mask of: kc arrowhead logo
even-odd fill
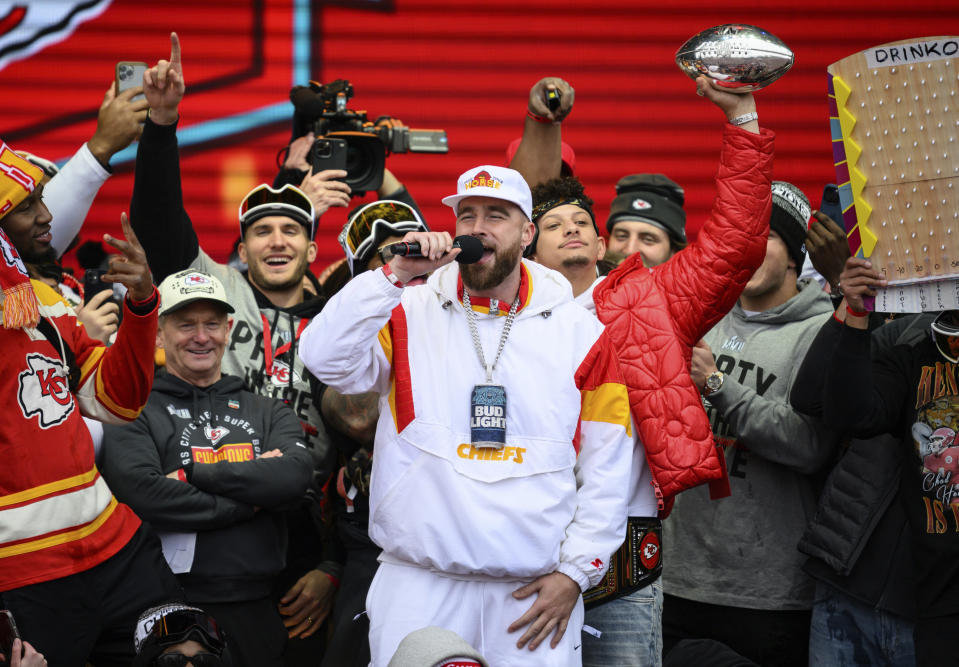
[[[215,445],[226,435],[230,432],[227,428],[222,426],[214,428],[208,424],[204,426],[204,433],[208,440],[214,445]]]
[[[75,405],[73,396],[69,389],[68,378],[61,361],[41,354],[32,353],[26,355],[27,369],[19,374],[18,402],[25,418],[38,417],[39,425],[42,429],[47,429],[62,423],[72,412]]]
[[[644,537],[640,545],[640,562],[645,569],[651,570],[659,564],[660,558],[660,551],[659,538],[655,532],[649,532]]]
[[[273,368],[273,372],[270,378],[273,385],[279,387],[285,387],[290,385],[292,373],[292,383],[300,383],[300,376],[296,371],[292,371],[286,363],[279,361],[274,361]]]

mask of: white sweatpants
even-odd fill
[[[516,648],[516,643],[527,628],[511,634],[506,631],[509,625],[522,616],[536,600],[535,595],[520,601],[513,598],[512,593],[524,584],[517,582],[464,581],[441,576],[422,568],[381,562],[367,596],[367,610],[370,622],[369,635],[373,667],[385,667],[406,635],[427,626],[439,626],[457,633],[484,656],[490,665],[497,667],[580,667],[582,658],[582,633],[584,610],[581,597],[573,610],[565,633],[556,649],[550,648],[551,635],[534,651]]]

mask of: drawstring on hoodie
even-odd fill
[[[191,392],[193,401],[193,409],[191,423],[199,429],[202,425],[201,412],[199,404],[199,399],[201,392],[207,396],[209,405],[209,418],[207,421],[211,428],[214,426],[213,421],[216,414],[215,406],[216,390],[211,386],[208,391],[200,392],[194,387]]]
[[[76,358],[72,348],[66,345],[56,326],[49,320],[45,317],[41,317],[38,323],[37,328],[47,339],[50,344],[59,352],[71,393],[75,393],[78,390],[81,371],[76,362]]]
[[[301,319],[301,323],[302,327],[298,329],[292,339],[291,350],[291,355],[289,364],[288,385],[291,397],[293,394],[293,381],[295,362],[297,356],[298,340],[301,333],[305,325],[306,319]],[[289,329],[292,333],[294,330],[293,315],[288,312],[289,324]]]
[[[194,388],[191,392],[193,401],[193,409],[191,423],[197,427],[201,426],[200,425],[200,420],[199,397],[198,399],[199,394]]]

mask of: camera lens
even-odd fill
[[[363,172],[367,170],[366,163],[368,162],[363,147],[359,147],[354,144],[348,145],[346,161],[346,170],[352,174],[358,172]]]
[[[385,148],[379,139],[371,136],[370,140],[352,141],[348,146],[345,168],[348,172],[347,183],[352,188],[358,190],[376,189],[368,184],[374,183],[378,186],[380,182],[385,159]]]

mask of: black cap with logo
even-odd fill
[[[609,217],[606,224],[607,232],[612,232],[613,227],[618,221],[633,220],[650,223],[663,229],[675,243],[686,244],[685,226],[686,216],[682,207],[684,203],[684,192],[681,186],[662,174],[633,174],[624,177],[617,182],[616,187],[617,195],[612,202]]]

